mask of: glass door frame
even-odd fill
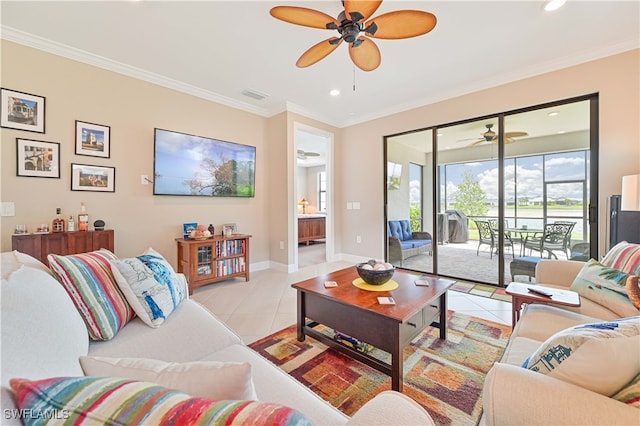
[[[385,258],[389,257],[387,240],[388,204],[387,184],[386,180],[388,139],[406,134],[431,130],[432,139],[431,146],[432,159],[431,169],[432,187],[431,191],[432,199],[431,223],[437,225],[437,218],[440,196],[440,184],[438,164],[438,131],[442,128],[484,120],[498,120],[497,132],[498,136],[498,205],[499,247],[500,253],[504,253],[504,224],[502,219],[505,215],[505,173],[504,169],[505,141],[504,118],[513,115],[578,102],[589,101],[589,204],[587,208],[587,215],[590,249],[591,257],[597,257],[599,245],[599,158],[598,154],[599,144],[599,98],[598,92],[581,96],[493,114],[409,131],[390,135],[383,137],[384,216]],[[433,229],[433,273],[438,275],[438,245],[436,240],[437,230]],[[498,269],[498,286],[506,286],[504,279],[505,262],[503,256],[499,256]],[[429,212],[423,211],[423,217]]]

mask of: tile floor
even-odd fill
[[[250,343],[296,323],[296,292],[290,284],[353,265],[347,262],[332,262],[307,266],[294,273],[289,274],[271,269],[252,272],[250,282],[240,279],[236,279],[208,285],[195,290],[192,298],[202,304],[224,321],[243,338],[245,343]],[[449,309],[501,323],[511,324],[511,303],[454,291],[448,291]]]

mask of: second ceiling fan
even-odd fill
[[[278,6],[271,9],[270,14],[274,17],[286,22],[309,27],[322,29],[337,30],[340,36],[331,37],[313,46],[303,53],[295,64],[299,67],[307,67],[318,62],[330,54],[344,41],[349,44],[349,54],[354,64],[364,71],[371,71],[377,68],[381,62],[381,56],[378,46],[369,38],[390,39],[404,39],[426,34],[434,28],[437,22],[435,15],[428,12],[413,10],[402,10],[385,13],[374,18],[369,19],[381,4],[382,0],[375,1],[365,0],[342,0],[344,10],[335,18],[317,10],[291,6]]]
[[[472,139],[466,139],[458,142],[471,142],[467,145],[474,146],[488,142],[497,142],[498,138],[498,134],[492,130],[493,124],[486,124],[487,131],[481,134],[482,138]],[[518,131],[520,132],[506,132],[504,135],[506,144],[514,142],[515,138],[528,136],[527,132]]]

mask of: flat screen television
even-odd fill
[[[213,197],[255,197],[255,176],[256,148],[252,146],[229,142],[171,131],[156,128],[154,140],[154,176],[153,185],[154,195],[204,196]]]

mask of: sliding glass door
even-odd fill
[[[455,123],[385,138],[386,167],[388,172],[386,189],[387,257],[397,266],[418,271],[435,273],[465,280],[503,286],[512,280],[509,266],[512,259],[526,255],[571,258],[575,252],[588,257],[597,243],[597,195],[591,192],[597,185],[597,159],[592,153],[597,151],[597,95]],[[546,224],[568,222],[571,230],[566,237],[566,251],[533,250],[528,243],[543,234]],[[412,231],[428,232],[433,240],[432,251],[411,250],[410,241],[400,241],[400,252],[390,224],[404,218],[411,220]],[[515,277],[519,281],[530,277]]]

